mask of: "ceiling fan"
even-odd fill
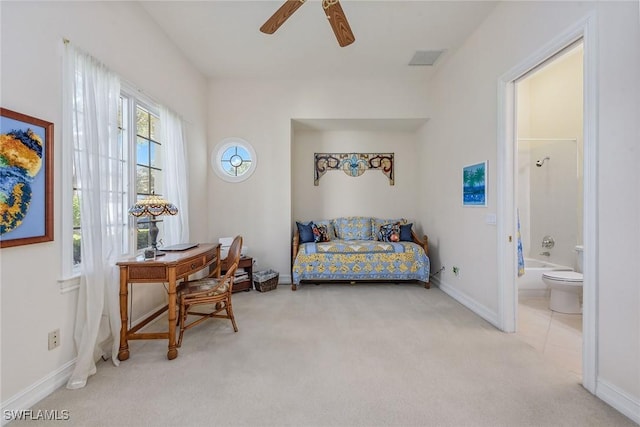
[[[350,27],[343,10],[338,0],[322,0],[322,6],[340,46],[344,47],[349,45],[355,41],[355,37]],[[284,4],[261,26],[260,31],[267,34],[272,34],[307,0],[286,0]]]

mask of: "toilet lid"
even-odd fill
[[[554,280],[566,282],[583,282],[583,274],[573,271],[549,271],[551,272],[544,273],[543,276],[549,279]]]

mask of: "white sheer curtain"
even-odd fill
[[[74,335],[78,353],[74,370],[66,386],[71,389],[84,387],[88,377],[96,372],[95,362],[99,357],[110,354],[114,364],[118,364],[117,354],[119,345],[120,320],[119,309],[119,276],[115,261],[122,255],[123,235],[127,224],[124,192],[127,173],[121,160],[122,154],[118,139],[118,104],[120,93],[120,82],[117,76],[94,58],[66,43],[64,77],[64,128],[65,139],[73,143],[75,175],[80,192],[80,206],[82,235],[81,246],[82,255],[81,278]]]
[[[189,242],[188,177],[186,162],[186,148],[182,120],[173,112],[161,105],[159,109],[160,117],[160,138],[164,151],[164,161],[163,166],[166,194],[165,198],[178,207],[179,213],[175,216],[163,216],[164,228],[164,244],[169,245]]]

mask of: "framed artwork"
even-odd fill
[[[53,240],[53,123],[9,110],[0,107],[0,248],[44,242]]]
[[[463,167],[462,186],[462,196],[463,206],[482,207],[487,207],[487,161]]]

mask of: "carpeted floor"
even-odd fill
[[[100,363],[97,372],[82,390],[59,389],[32,409],[69,410],[70,420],[55,422],[67,426],[481,426],[635,426],[631,421],[583,389],[571,373],[547,361],[533,347],[494,328],[436,288],[428,290],[414,284],[377,284],[337,285],[304,285],[294,293],[285,284],[266,294],[253,291],[234,294],[234,304],[239,332],[234,334],[229,320],[212,319],[187,332],[178,359],[167,361],[165,340],[130,341],[131,358],[115,367],[109,362]],[[51,421],[13,421],[10,425],[53,423]]]

